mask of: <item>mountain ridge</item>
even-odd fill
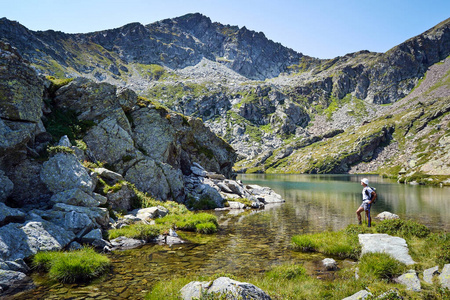
[[[210,21],[208,17],[195,13],[147,24],[131,23],[118,28],[85,34],[67,34],[52,31],[32,32],[16,22],[8,23],[6,18],[0,20],[0,37],[15,45],[39,72],[62,77],[84,77],[133,89],[140,95],[184,114],[201,118],[213,131],[231,144],[239,154],[238,172],[263,172],[267,166],[259,167],[267,160],[274,162],[292,155],[295,150],[342,134],[347,130],[362,128],[364,124],[388,113],[389,107],[405,97],[419,85],[430,67],[445,60],[450,54],[450,18],[383,53],[364,50],[325,60],[309,57],[267,39],[263,33]],[[304,172],[349,172],[353,165],[372,160],[381,140],[390,141],[393,127],[388,126],[381,139],[370,146],[370,151],[352,157],[341,167],[308,169]]]

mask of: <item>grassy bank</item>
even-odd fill
[[[147,295],[145,299],[179,299],[179,291],[183,286],[192,281],[210,281],[221,276],[227,276],[239,281],[252,283],[266,292],[273,299],[342,299],[365,289],[373,293],[373,299],[382,295],[381,299],[424,299],[450,299],[450,290],[441,288],[438,284],[432,285],[422,282],[422,292],[414,292],[407,290],[405,286],[395,283],[392,279],[404,273],[409,269],[414,268],[422,279],[423,270],[438,265],[442,269],[443,265],[450,262],[450,234],[444,232],[432,233],[425,226],[411,221],[399,220],[390,220],[377,223],[372,227],[368,228],[363,226],[351,225],[341,231],[299,235],[292,238],[292,251],[316,251],[331,256],[356,261],[344,264],[340,270],[334,272],[332,280],[324,279],[318,279],[315,274],[310,273],[300,264],[287,264],[275,266],[265,272],[237,277],[230,275],[219,274],[210,277],[196,276],[177,278],[157,283]],[[358,240],[358,233],[386,233],[404,238],[408,242],[410,256],[418,263],[413,266],[406,266],[385,253],[371,253],[360,257],[361,251]],[[354,277],[357,268],[359,277]],[[203,299],[214,299],[209,296]]]

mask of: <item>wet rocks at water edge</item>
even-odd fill
[[[263,187],[256,185],[245,185],[239,180],[226,179],[223,175],[206,171],[199,163],[195,163],[191,168],[191,174],[184,177],[186,194],[197,202],[203,199],[208,199],[215,203],[216,207],[226,209],[261,208],[268,204],[279,203],[286,202],[281,196],[268,187]],[[224,201],[228,202],[228,206],[224,208]]]
[[[261,289],[252,284],[233,280],[227,277],[220,277],[213,281],[205,282],[193,281],[184,286],[181,290],[181,296],[183,300],[199,299],[204,295],[215,295],[219,297],[226,297],[226,299],[248,299],[269,300],[272,298]]]
[[[333,270],[337,270],[338,266],[337,267],[337,263],[334,259],[330,258],[326,258],[322,260],[322,263],[325,269],[330,271]]]

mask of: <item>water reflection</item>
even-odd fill
[[[241,180],[248,184],[258,184],[272,187],[286,199],[288,204],[292,203],[292,208],[297,211],[308,210],[311,205],[320,209],[313,210],[317,213],[323,212],[320,216],[311,216],[308,221],[315,223],[320,227],[319,231],[325,228],[339,229],[347,224],[355,222],[354,212],[361,202],[361,187],[358,183],[363,176],[351,175],[305,175],[301,174],[293,175],[261,174],[256,175],[248,174],[239,176]],[[374,175],[369,175],[370,185],[377,189],[378,201],[372,208],[373,215],[383,211],[389,211],[398,215],[402,218],[417,220],[436,230],[442,229],[448,231],[450,227],[450,187],[443,187],[417,186],[398,184],[394,181]],[[320,217],[321,221],[317,222],[316,217]]]
[[[303,264],[311,274],[319,274],[318,265],[323,256],[319,254],[306,254],[289,251],[290,238],[295,234],[333,230],[339,230],[352,223],[356,223],[355,211],[361,202],[361,187],[359,183],[361,176],[349,175],[243,175],[238,178],[247,184],[257,184],[270,187],[283,196],[287,203],[268,206],[263,211],[249,211],[213,212],[218,216],[221,229],[216,235],[202,236],[186,233],[186,237],[197,242],[170,247],[166,246],[147,245],[138,249],[113,253],[109,256],[113,262],[113,271],[104,278],[88,286],[79,285],[43,284],[34,290],[14,297],[13,299],[58,299],[67,298],[86,299],[142,299],[156,282],[169,279],[174,276],[209,275],[220,272],[244,276],[252,273],[263,272],[275,265],[286,262]],[[372,211],[376,214],[386,210],[397,214],[403,218],[419,220],[432,228],[448,230],[450,226],[449,188],[441,188],[403,185],[375,176],[369,176],[370,185],[377,188],[379,199]],[[35,273],[33,278],[37,284],[43,280]]]

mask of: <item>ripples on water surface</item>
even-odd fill
[[[323,257],[319,254],[305,254],[289,251],[291,235],[328,230],[339,230],[352,223],[356,223],[355,211],[361,202],[361,187],[359,183],[362,176],[350,175],[278,175],[260,174],[258,175],[242,175],[238,178],[247,184],[255,184],[271,187],[287,201],[283,204],[268,206],[265,210],[240,212],[213,212],[218,216],[221,229],[219,233],[212,236],[186,235],[198,242],[169,247],[165,246],[147,245],[138,249],[116,252],[110,255],[113,262],[113,271],[100,281],[86,286],[56,284],[51,286],[43,285],[32,291],[16,296],[15,299],[124,299],[142,299],[156,282],[177,276],[198,275],[211,275],[218,272],[244,276],[250,273],[263,272],[272,266],[286,262],[301,263],[311,272],[319,275],[317,265]],[[376,187],[379,199],[372,209],[373,216],[382,211],[390,211],[404,218],[416,220],[427,225],[432,229],[449,231],[450,225],[450,188],[443,188],[403,185],[375,176],[369,176],[370,185]],[[37,282],[41,282],[42,278],[35,274],[33,278]]]

